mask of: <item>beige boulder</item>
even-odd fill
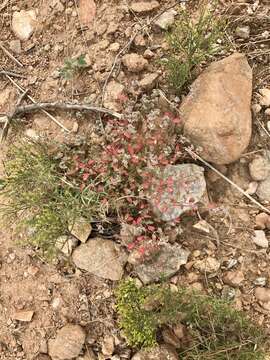
[[[184,133],[196,147],[201,149],[201,155],[207,160],[216,164],[228,164],[236,161],[247,147],[250,140],[252,128],[251,106],[252,84],[252,71],[244,54],[236,53],[220,61],[213,63],[196,79],[191,88],[190,93],[184,101],[180,109],[184,123]]]

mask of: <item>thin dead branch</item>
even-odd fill
[[[25,66],[18,60],[5,48],[1,42],[0,43],[0,47],[5,54],[18,65],[21,67]]]
[[[262,210],[270,215],[270,210],[264,206],[251,196],[248,194],[241,188],[227,177],[219,171],[213,166],[196,153],[190,149],[188,148],[184,148],[185,151],[191,156],[195,159],[197,159],[210,169],[212,170],[227,182],[233,187],[237,190],[243,195],[247,198],[254,204]]]
[[[13,118],[15,114],[17,109],[27,94],[29,90],[28,89],[21,94],[16,104],[12,113],[7,116],[7,119],[5,123],[2,131],[1,136],[0,142],[1,142],[6,138],[10,124],[11,119]]]
[[[72,110],[79,111],[88,111],[106,114],[113,116],[119,119],[121,119],[121,114],[105,108],[99,107],[94,106],[90,104],[81,104],[65,103],[55,102],[51,103],[47,102],[42,102],[44,103],[38,103],[27,105],[18,106],[13,116],[17,116],[23,114],[39,110],[61,110],[68,111]]]
[[[67,132],[70,132],[70,130],[69,130],[63,125],[53,116],[45,110],[44,109],[40,110],[45,114],[54,122],[60,127]],[[26,91],[9,76],[10,75],[5,74],[5,75],[9,80],[10,81],[23,93]],[[27,95],[27,97],[31,102],[35,104],[37,102],[29,95]]]
[[[22,78],[26,79],[27,77],[25,75],[11,71],[3,70],[1,70],[0,73],[0,75],[7,75],[18,78]]]

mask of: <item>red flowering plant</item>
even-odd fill
[[[129,120],[109,119],[106,128],[108,139],[106,143],[94,147],[87,152],[74,157],[71,166],[71,170],[66,173],[68,181],[76,179],[76,186],[80,189],[83,201],[91,206],[91,201],[98,202],[103,210],[104,220],[107,213],[114,213],[121,222],[141,229],[139,234],[130,238],[128,242],[124,241],[129,250],[137,249],[142,256],[147,256],[148,252],[152,252],[162,235],[162,223],[154,218],[147,194],[153,183],[153,172],[155,168],[163,167],[169,164],[173,164],[182,158],[181,148],[177,143],[177,137],[174,126],[181,120],[168,113],[157,118],[154,123],[149,124],[149,120],[141,119],[132,124]]]

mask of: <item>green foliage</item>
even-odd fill
[[[6,176],[1,181],[1,194],[7,199],[5,203],[0,205],[0,211],[4,217],[4,219],[17,224],[18,232],[23,234],[22,244],[26,242],[39,248],[44,256],[51,258],[55,256],[56,252],[55,243],[58,237],[67,233],[69,224],[74,222],[78,218],[83,217],[90,221],[96,217],[101,218],[104,213],[104,209],[100,203],[100,199],[103,194],[85,189],[81,191],[76,184],[67,180],[63,169],[63,160],[59,154],[59,148],[54,148],[44,142],[23,141],[18,145],[14,145],[10,148],[5,165]]]
[[[169,82],[175,90],[179,91],[191,80],[193,69],[221,50],[216,42],[224,37],[225,23],[217,16],[205,7],[200,10],[197,20],[192,19],[191,14],[186,10],[180,10],[179,19],[176,23],[172,31],[168,34],[169,52],[169,56],[164,63],[167,69]]]
[[[65,60],[63,68],[60,70],[60,74],[64,79],[68,80],[72,79],[75,73],[86,66],[85,55],[82,55],[77,58],[69,59],[67,59]]]
[[[264,335],[263,331],[254,324],[241,312],[234,310],[226,302],[180,288],[177,292],[172,292],[167,285],[154,285],[138,288],[132,280],[127,280],[120,284],[116,294],[117,298],[117,308],[120,319],[120,325],[130,345],[148,347],[155,345],[158,330],[163,325],[172,325],[178,323],[185,324],[192,339],[192,344],[179,352],[180,359],[191,360],[211,359],[220,360],[226,359],[245,360],[259,360],[264,359],[263,347]]]

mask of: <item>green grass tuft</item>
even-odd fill
[[[167,36],[169,47],[169,55],[164,63],[168,73],[168,79],[170,84],[176,91],[180,91],[192,78],[192,73],[194,69],[212,56],[216,54],[220,51],[220,46],[218,46],[217,41],[224,39],[226,24],[220,18],[206,7],[199,9],[199,14],[197,19],[192,19],[191,14],[186,10],[180,10],[179,14],[179,18],[172,30]]]
[[[191,291],[182,288],[173,293],[167,285],[154,285],[138,288],[132,280],[122,281],[116,292],[117,304],[117,309],[119,316],[119,323],[130,345],[140,347],[151,347],[156,344],[158,330],[164,325],[171,325],[179,323],[185,324],[192,339],[192,344],[186,348],[180,349],[178,358],[188,360],[210,359],[221,360],[225,359],[246,360],[264,360],[263,348],[265,337],[263,330],[256,326],[241,312],[235,310],[226,302]]]

